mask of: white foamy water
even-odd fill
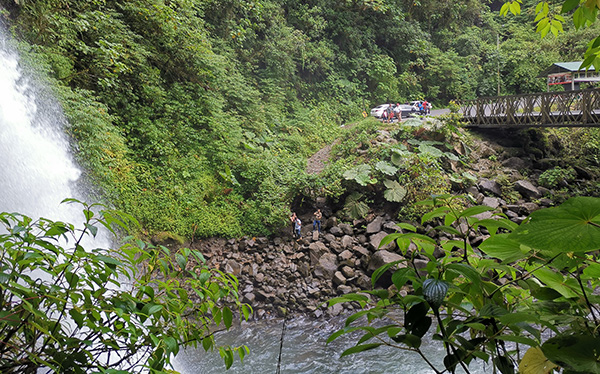
[[[10,47],[5,30],[0,28],[0,191],[0,211],[18,212],[34,218],[44,217],[56,220],[81,220],[80,215],[75,212],[81,209],[59,203],[65,198],[78,196],[73,187],[81,173],[69,154],[69,144],[63,133],[64,119],[57,104],[42,97],[29,78],[24,75],[19,63],[18,55]]]

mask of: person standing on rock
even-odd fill
[[[296,216],[295,219],[294,224],[295,222],[295,229],[297,240],[298,241],[300,241],[302,238],[301,230],[302,224],[300,219]]]
[[[292,212],[292,215],[290,216],[290,220],[292,227],[292,237],[295,238],[296,238],[296,221],[297,217],[295,212]]]
[[[313,224],[313,231],[315,231],[315,227],[317,229],[320,234],[321,226],[321,224],[322,214],[320,209],[317,209],[317,211],[313,213],[314,217]]]

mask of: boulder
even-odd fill
[[[330,315],[332,316],[336,316],[342,313],[344,309],[340,302],[339,303],[332,306],[327,310]]]
[[[312,240],[314,241],[318,241],[319,239],[319,233],[320,235],[319,231],[316,231],[316,230],[312,232]]]
[[[252,293],[245,293],[243,297],[243,301],[244,303],[253,304],[256,298],[254,294]]]
[[[498,198],[492,197],[486,197],[488,196],[484,197],[482,202],[481,205],[487,206],[492,208],[496,208],[499,207],[500,203]]]
[[[524,197],[530,199],[537,199],[541,197],[542,196],[538,189],[530,182],[526,180],[518,180],[520,181],[516,181],[514,185],[514,189],[518,192]]]
[[[381,231],[384,220],[383,217],[379,216],[367,225],[366,229],[366,233],[369,234],[373,234]]]
[[[343,248],[349,248],[353,245],[354,241],[353,237],[349,235],[346,235],[342,237],[341,244]]]
[[[346,284],[346,277],[340,271],[336,271],[333,276],[332,280],[334,285],[337,285]]]
[[[234,260],[228,260],[225,266],[225,272],[226,272],[233,275],[237,277],[241,274],[241,270],[242,268],[240,264]]]
[[[347,278],[354,278],[356,274],[355,270],[352,267],[348,266],[343,266],[341,270],[342,274]]]
[[[362,275],[359,275],[356,281],[356,285],[362,289],[365,290],[370,290],[372,287],[371,278],[364,274],[360,274]]]
[[[391,231],[402,232],[402,229],[398,226],[396,222],[390,221],[389,221],[385,223],[384,224],[383,226],[386,231]]]
[[[527,203],[522,204],[523,207],[526,212],[526,215],[528,215],[533,212],[537,210],[539,210],[539,205],[534,203],[529,202]]]
[[[380,242],[381,244],[382,239],[388,235],[385,231],[380,231],[370,237],[370,244],[372,249],[375,250],[381,249],[386,250],[392,250],[396,248],[396,245],[394,241],[391,242],[380,248],[379,249]]]
[[[372,256],[370,261],[368,265],[368,271],[371,273],[383,266],[392,262],[404,259],[405,258],[395,253],[390,252],[385,250],[379,250]],[[391,277],[395,270],[402,267],[406,267],[405,263],[399,263],[398,265],[394,266],[387,271],[378,279],[377,284],[383,287],[387,288],[392,284]]]
[[[362,246],[358,245],[352,248],[352,250],[356,253],[361,256],[369,256],[370,254],[369,250]]]
[[[342,223],[337,226],[342,230],[342,231],[344,234],[349,235],[353,235],[354,233],[354,231],[351,225],[343,223]]]
[[[478,181],[477,185],[481,192],[486,193],[484,192],[490,193],[497,196],[501,196],[502,195],[501,188],[500,184],[498,182],[483,178],[482,178]]]
[[[338,259],[341,261],[346,261],[353,257],[353,253],[351,251],[347,250],[344,251],[338,255]]]
[[[321,235],[322,240],[328,243],[335,241],[336,239],[334,235],[330,233],[328,233],[324,235]]]
[[[313,273],[314,273],[315,277],[325,279],[331,279],[337,270],[338,263],[337,262],[337,256],[331,253],[327,253],[320,257],[318,262],[315,266]]]
[[[381,267],[392,262],[404,259],[404,257],[398,254],[384,250],[379,250],[372,255],[368,266],[368,272],[372,272]],[[400,262],[399,267],[405,267],[406,265]]]
[[[321,242],[314,242],[309,245],[309,251],[311,266],[315,266],[318,262],[322,255],[329,252],[327,246]]]
[[[512,169],[517,170],[529,169],[532,166],[530,161],[517,157],[510,157],[502,162],[502,166]]]
[[[345,250],[345,248],[340,242],[336,241],[333,241],[329,243],[329,246],[330,250],[338,254]]]
[[[347,285],[342,284],[337,287],[337,290],[338,294],[346,294],[352,292],[352,287],[351,287]]]
[[[329,231],[331,234],[337,237],[342,237],[344,234],[343,230],[338,226],[333,226],[335,227],[331,227],[331,228]]]

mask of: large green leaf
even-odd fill
[[[509,237],[511,239],[534,248],[547,251],[552,255],[562,252],[585,252],[600,249],[600,199],[589,197],[577,197],[568,200],[559,207],[540,210],[531,214],[529,222],[518,227]]]
[[[347,180],[354,180],[361,185],[366,186],[370,178],[371,167],[366,164],[361,164],[357,166],[344,172],[343,176]]]
[[[384,196],[386,200],[393,202],[401,202],[405,197],[408,191],[396,181],[386,180],[384,183],[388,189],[384,192]]]
[[[375,166],[376,170],[377,170],[387,175],[393,176],[398,170],[396,167],[385,161],[378,161]]]
[[[499,259],[504,262],[513,262],[523,258],[530,249],[528,247],[522,246],[518,243],[509,239],[507,234],[499,234],[486,240],[480,244],[478,248],[487,255]]]
[[[541,348],[545,356],[551,361],[561,366],[566,369],[571,369],[578,372],[587,373],[600,373],[600,338],[596,338],[588,335],[582,335],[580,336],[557,336],[546,341]]]
[[[443,152],[437,148],[434,147],[427,144],[422,144],[418,146],[420,153],[425,154],[427,154],[435,158],[439,158],[443,156],[445,152]]]

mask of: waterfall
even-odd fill
[[[53,100],[34,82],[33,78],[24,74],[18,55],[11,45],[7,32],[0,23],[0,195],[0,212],[19,212],[35,219],[42,217],[76,223],[81,223],[80,208],[59,203],[65,198],[78,196],[75,185],[81,174],[69,152],[69,143],[64,133],[66,121],[57,102]]]

